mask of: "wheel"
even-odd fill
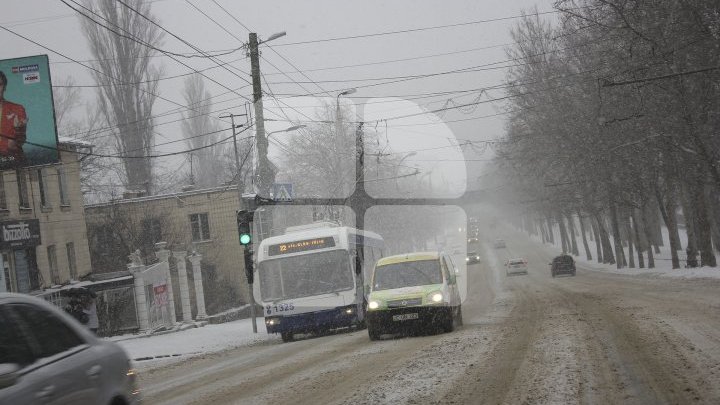
[[[457,322],[456,322],[458,326],[462,326],[463,324],[462,309],[462,305],[458,306],[457,318]]]
[[[382,333],[381,332],[377,327],[369,323],[367,323],[367,327],[369,338],[372,341],[380,340],[379,339]]]
[[[443,329],[446,333],[448,332],[452,332],[455,330],[456,324],[455,317],[453,316],[453,312],[451,309],[443,323]]]
[[[294,340],[294,334],[291,332],[282,332],[281,335],[283,342],[290,342]]]

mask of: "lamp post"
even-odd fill
[[[341,115],[340,110],[339,99],[342,95],[343,96],[355,93],[358,90],[355,88],[350,88],[339,93],[336,97],[336,135],[340,135],[342,127],[341,126]]]

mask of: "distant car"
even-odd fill
[[[466,258],[466,263],[469,264],[474,264],[480,262],[480,256],[478,252],[473,252],[468,252]]]
[[[494,248],[505,248],[506,246],[506,244],[504,240],[502,239],[496,239],[494,243]]]
[[[476,237],[471,237],[467,239],[467,243],[468,245],[477,244],[479,243],[479,239]]]
[[[528,270],[527,261],[523,258],[515,258],[507,261],[505,265],[506,267],[506,275],[528,274]]]
[[[140,402],[139,392],[136,388],[136,374],[127,355],[119,345],[97,338],[94,334],[65,312],[41,299],[21,294],[0,293],[0,404],[99,404],[103,405],[118,404],[136,404]]]
[[[551,266],[551,273],[552,277],[556,277],[558,275],[569,275],[576,276],[576,268],[574,260],[572,256],[563,254],[555,257],[549,265]]]

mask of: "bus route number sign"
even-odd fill
[[[272,256],[293,253],[326,248],[335,246],[335,242],[333,237],[325,237],[321,238],[316,238],[296,241],[270,245],[268,248],[268,255]]]

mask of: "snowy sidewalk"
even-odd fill
[[[122,337],[110,338],[125,349],[130,358],[134,360],[135,367],[141,370],[146,370],[166,365],[170,363],[187,359],[194,356],[223,351],[237,347],[246,346],[263,341],[277,339],[274,335],[267,335],[263,318],[257,318],[258,334],[253,334],[251,319],[246,319],[220,324],[208,325],[198,328],[193,328],[176,332],[157,335],[130,337]]]
[[[705,267],[672,269],[669,248],[666,246],[660,248],[661,252],[655,255],[655,268],[627,268],[617,269],[616,265],[605,264],[586,260],[582,244],[578,237],[580,255],[574,257],[577,262],[583,269],[618,274],[638,276],[663,277],[685,279],[700,279],[705,278],[720,279],[720,268]],[[543,244],[539,236],[529,236],[525,233],[514,229],[515,233],[530,239],[542,247],[552,256],[560,254],[559,241],[556,240],[556,244]],[[595,255],[595,243],[590,241],[591,254]],[[666,231],[663,227],[663,237],[667,239]],[[624,252],[627,258],[628,252],[627,247],[625,247]],[[684,243],[685,234],[681,233],[681,237]],[[685,261],[681,260],[681,265],[685,265]],[[684,254],[681,253],[681,259],[684,259]]]

